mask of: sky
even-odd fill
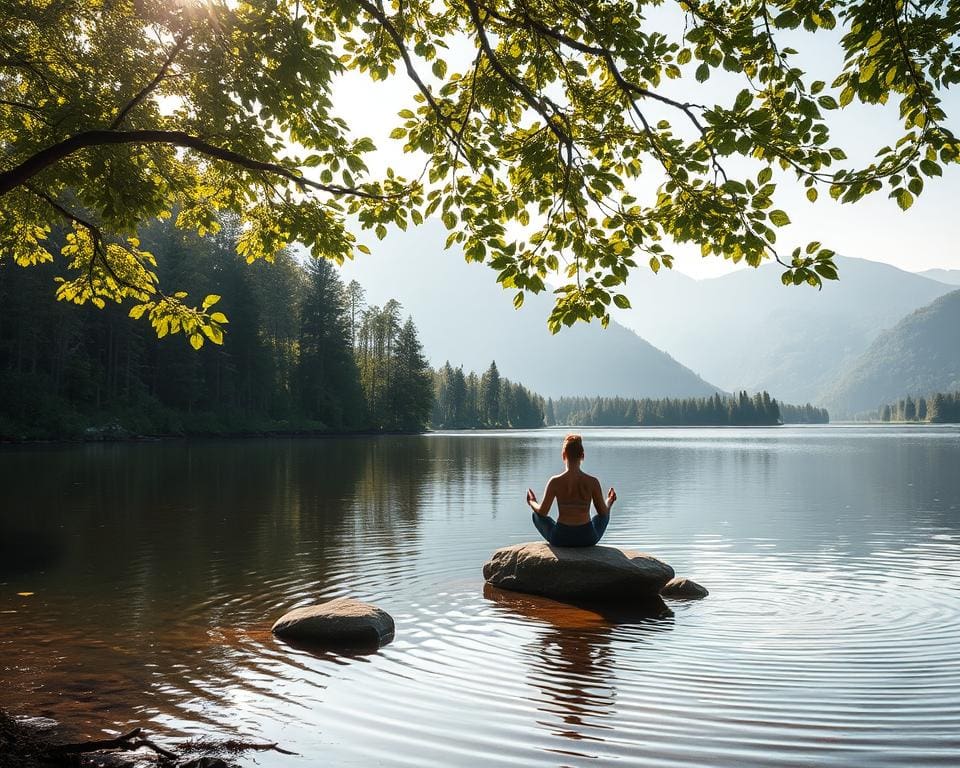
[[[819,201],[811,205],[792,174],[774,173],[779,186],[774,205],[787,211],[793,223],[778,231],[778,247],[788,253],[794,247],[816,239],[840,254],[883,262],[914,273],[933,268],[960,269],[960,210],[960,169],[955,165],[946,169],[943,178],[928,181],[925,191],[905,213],[882,191],[852,205],[841,205],[831,199],[822,186]],[[402,154],[401,142],[389,139],[389,132],[397,123],[396,112],[412,105],[413,87],[402,77],[376,84],[362,74],[348,73],[338,80],[332,102],[358,134],[372,137],[378,148],[370,168],[389,165],[408,175],[418,175],[424,158]],[[852,155],[859,149],[871,149],[859,159],[866,159],[899,129],[895,105],[882,108],[856,106],[834,113],[833,138]],[[816,77],[830,80],[842,61],[837,35],[819,34],[812,39],[808,35],[785,41],[804,52],[799,65]],[[742,85],[720,75],[702,85],[689,78],[668,83],[662,89],[675,98],[699,101],[731,99]],[[740,267],[718,257],[702,258],[696,245],[671,248],[676,255],[675,269],[698,279],[722,275]],[[960,133],[960,92],[946,95],[947,125]],[[450,57],[455,61],[470,52],[455,45]],[[669,27],[675,20],[663,17],[656,21]]]

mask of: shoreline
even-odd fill
[[[388,431],[374,430],[354,430],[342,432],[326,430],[295,429],[259,430],[247,429],[227,432],[211,432],[152,434],[116,434],[88,436],[41,438],[13,438],[5,436],[0,437],[0,448],[13,447],[69,446],[107,444],[154,443],[182,441],[243,440],[282,438],[328,439],[339,438],[355,438],[389,436],[409,436],[427,434],[433,430]]]
[[[946,424],[927,422],[873,422],[849,420],[821,423],[796,422],[771,424],[719,425],[711,424],[562,425],[556,424],[537,427],[496,427],[428,428],[421,430],[356,430],[340,431],[307,428],[245,429],[222,431],[202,431],[181,433],[136,434],[123,429],[96,428],[96,433],[80,435],[44,438],[28,437],[20,438],[0,435],[0,450],[7,448],[90,445],[97,444],[133,444],[184,441],[245,440],[287,438],[316,439],[354,439],[372,437],[409,436],[451,433],[479,433],[565,429],[573,431],[603,429],[715,429],[719,430],[740,429],[763,429],[805,426],[924,426],[950,426]]]

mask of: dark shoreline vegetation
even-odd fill
[[[769,426],[793,423],[830,423],[827,410],[810,405],[798,406],[779,403],[765,391],[751,395],[742,390],[735,396],[716,394],[706,398],[671,398],[651,399],[566,397],[547,401],[547,425],[558,424],[576,426]]]
[[[193,349],[179,332],[157,337],[149,324],[132,321],[121,306],[77,306],[48,300],[64,268],[50,262],[25,269],[7,260],[0,265],[0,441],[74,440],[122,440],[149,437],[208,437],[414,433],[427,429],[528,428],[566,424],[573,426],[730,426],[829,421],[826,411],[808,406],[785,406],[764,393],[677,399],[569,398],[550,400],[500,376],[495,362],[481,375],[447,365],[431,372],[412,318],[401,321],[401,305],[392,299],[382,307],[365,305],[364,289],[355,281],[344,286],[334,266],[326,260],[301,262],[283,250],[269,263],[246,264],[236,251],[239,229],[228,219],[217,234],[203,238],[177,229],[169,220],[153,222],[140,230],[141,246],[157,256],[162,281],[189,281],[208,297],[226,296],[219,306],[231,320],[222,342]]]
[[[226,296],[218,306],[231,319],[222,344],[207,343],[195,350],[179,332],[158,337],[149,324],[132,321],[121,306],[79,307],[49,300],[63,268],[51,262],[24,269],[8,260],[0,262],[0,416],[0,437],[11,439],[99,439],[132,435],[220,435],[280,432],[420,431],[427,426],[433,399],[431,373],[411,317],[402,322],[400,304],[390,300],[382,307],[366,306],[360,285],[343,286],[335,267],[327,260],[300,262],[288,251],[280,251],[271,263],[246,264],[237,254],[238,228],[227,220],[218,234],[202,238],[175,228],[170,221],[156,221],[140,230],[141,246],[158,257],[162,279],[191,281],[207,297]]]
[[[36,719],[15,717],[12,713],[0,708],[0,768],[48,768],[59,766],[66,768],[133,768],[144,765],[144,759],[151,755],[159,768],[231,768],[235,765],[229,758],[248,752],[264,752],[271,751],[290,755],[295,754],[274,743],[259,743],[236,738],[220,739],[194,739],[178,743],[175,747],[159,744],[140,726],[113,737],[104,737],[92,740],[70,741],[66,739],[68,724],[43,719],[43,726]]]
[[[915,423],[954,424],[960,423],[960,391],[954,392],[937,392],[927,396],[919,396],[915,398],[909,395],[893,403],[886,404],[873,411],[858,414],[853,420],[857,421]]]

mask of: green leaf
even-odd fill
[[[613,296],[614,305],[621,309],[629,309],[631,306],[629,299],[625,295],[621,294],[617,294]]]
[[[769,219],[774,226],[779,227],[785,226],[791,223],[789,218],[785,211],[778,209],[774,209],[769,214]]]
[[[824,278],[830,280],[839,280],[836,268],[832,265],[827,263],[819,263],[814,265],[814,268],[819,275]]]

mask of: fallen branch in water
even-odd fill
[[[86,753],[119,749],[133,751],[145,747],[170,760],[177,760],[176,754],[159,746],[142,735],[143,729],[138,727],[118,737],[108,739],[90,740],[82,742],[55,745],[49,748],[49,753],[54,757],[62,755]]]
[[[247,751],[274,751],[287,755],[294,755],[299,754],[280,747],[277,743],[266,743],[262,744],[246,742],[241,739],[218,740],[198,738],[180,745],[180,749],[189,754],[237,754]]]
[[[280,746],[275,742],[268,744],[256,744],[240,739],[225,739],[221,741],[217,739],[193,739],[180,745],[179,749],[188,754],[238,755],[242,752],[278,752],[282,755],[293,755],[298,754]]]
[[[150,749],[160,757],[158,765],[171,767],[220,766],[229,768],[229,764],[217,757],[237,755],[247,751],[274,751],[287,755],[298,754],[282,748],[276,743],[258,743],[235,739],[220,740],[205,738],[191,740],[177,745],[175,752],[160,746],[146,737],[146,732],[141,726],[115,737],[71,743],[52,743],[51,735],[31,724],[16,720],[0,709],[0,768],[46,768],[53,766],[101,765],[95,753],[113,753],[110,764],[120,768],[137,765],[135,761],[115,752],[132,752],[142,748]],[[83,760],[98,761],[90,763]]]

